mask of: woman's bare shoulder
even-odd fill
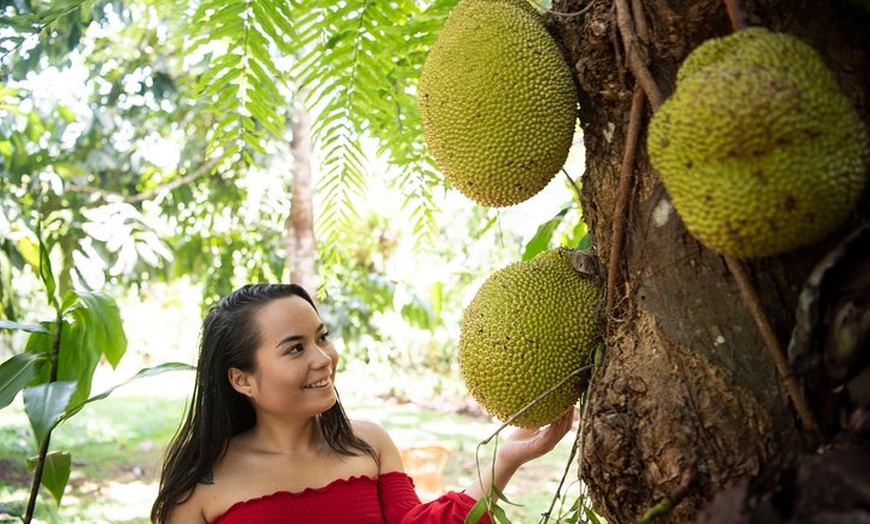
[[[380,424],[372,421],[362,420],[352,420],[351,422],[355,433],[373,448],[378,456],[379,470],[381,474],[392,471],[403,471],[403,466],[399,450],[386,429]]]
[[[187,499],[180,503],[176,504],[169,514],[166,524],[206,524],[210,521],[206,518],[205,512],[206,508],[204,502],[207,496],[207,485],[199,484],[193,490]]]
[[[234,504],[249,497],[251,493],[247,493],[239,486],[246,486],[255,487],[253,482],[241,483],[233,471],[236,465],[232,457],[236,454],[229,451],[215,465],[211,472],[203,476],[193,489],[187,499],[176,507],[172,514],[173,518],[168,524],[190,524],[195,523],[206,524],[224,513]],[[179,514],[179,520],[174,520],[175,514]]]
[[[369,420],[356,419],[351,421],[355,434],[373,446],[378,442],[390,440],[387,430],[379,423]]]

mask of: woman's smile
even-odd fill
[[[331,385],[331,380],[328,378],[324,378],[315,382],[304,385],[302,389],[320,389],[325,388]]]

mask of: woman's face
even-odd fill
[[[234,380],[232,370],[230,378],[237,390],[248,396],[260,414],[315,416],[331,408],[337,400],[333,383],[338,362],[338,355],[328,336],[328,332],[313,307],[301,297],[292,296],[271,301],[255,314],[254,320],[259,326],[260,344],[254,354],[255,370],[250,373],[235,371],[242,374]]]

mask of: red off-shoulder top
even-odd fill
[[[269,495],[236,503],[210,524],[449,524],[463,524],[467,515],[476,501],[463,492],[451,491],[428,503],[422,504],[415,491],[412,479],[404,472],[389,472],[376,478],[360,476],[336,480],[321,488],[309,488],[299,492],[280,491]],[[479,524],[491,524],[489,516],[485,515],[480,519]]]

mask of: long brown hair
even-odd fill
[[[254,365],[254,352],[259,344],[259,335],[254,317],[255,312],[273,300],[298,295],[317,309],[312,299],[302,287],[294,284],[248,284],[227,296],[211,309],[203,322],[200,337],[200,350],[193,394],[182,423],[166,451],[158,493],[151,511],[152,523],[165,523],[174,506],[187,500],[199,482],[211,474],[213,466],[225,453],[232,437],[252,427],[255,422],[255,411],[247,398],[234,390],[228,381],[228,370],[233,367],[252,372]],[[376,453],[367,443],[355,435],[341,404],[338,400],[330,409],[318,416],[319,426],[326,441],[333,450],[344,455],[368,454],[377,461]]]

